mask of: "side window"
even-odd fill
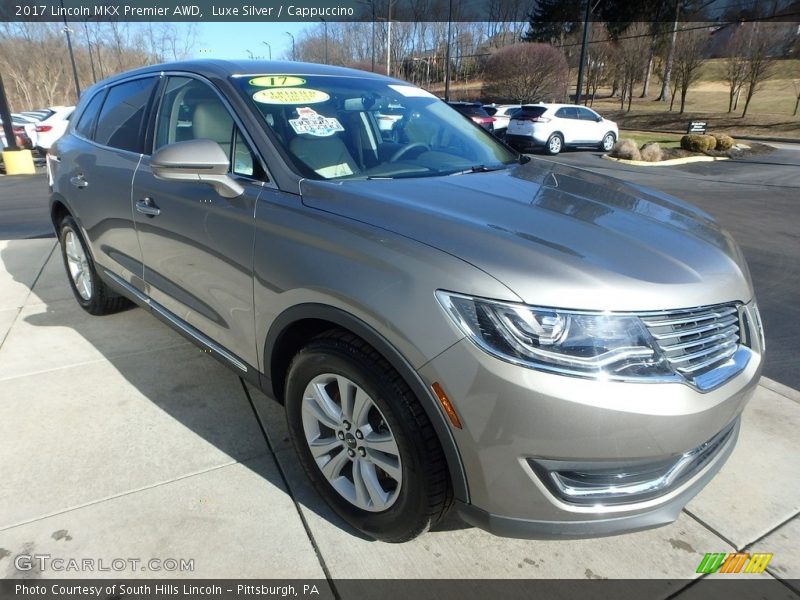
[[[264,171],[260,163],[237,127],[234,132],[234,137],[233,150],[231,164],[231,172],[238,175],[262,180],[266,178]]]
[[[561,118],[569,118],[568,112],[568,108],[559,108],[555,114],[556,117]]]
[[[97,143],[133,152],[140,152],[142,127],[144,117],[156,79],[155,77],[134,80],[111,87],[108,92],[97,122],[94,138]]]
[[[75,127],[76,133],[88,139],[92,139],[94,125],[105,95],[105,89],[94,95],[88,103]]]
[[[210,139],[218,143],[230,160],[230,172],[241,176],[263,179],[265,175],[260,163],[235,125],[231,115],[214,90],[205,83],[196,79],[185,77],[171,77],[165,88],[157,120],[154,145],[154,150],[172,143],[195,139]]]
[[[585,108],[581,107],[578,108],[580,119],[590,121],[596,121],[598,116],[592,111]]]
[[[183,77],[171,77],[164,92],[157,124],[154,149],[176,142],[197,139],[210,139],[218,143],[230,158],[233,135],[233,119],[220,99],[208,85],[196,79]]]

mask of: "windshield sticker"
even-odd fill
[[[341,164],[315,169],[315,172],[326,178],[333,178],[346,176],[354,174],[349,165],[343,163]]]
[[[257,87],[288,87],[301,86],[305,84],[306,80],[299,77],[283,75],[264,75],[249,80],[249,85]]]
[[[298,119],[290,119],[289,123],[294,131],[298,134],[305,134],[318,137],[327,137],[332,135],[337,132],[345,130],[336,118],[329,118],[319,114],[309,107],[297,108]]]
[[[391,84],[387,86],[406,97],[415,97],[436,98],[436,96],[420,88],[413,86]]]
[[[325,102],[331,98],[328,94],[319,90],[300,88],[280,87],[260,90],[254,93],[252,97],[254,101],[261,103],[281,105],[292,104],[311,104]]]

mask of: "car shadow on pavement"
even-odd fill
[[[208,459],[223,464],[231,463],[159,414],[158,410],[287,494],[291,501],[354,537],[371,540],[341,520],[314,491],[289,447],[264,438],[241,381],[235,374],[140,308],[133,307],[112,315],[96,317],[84,313],[72,296],[57,246],[33,286],[28,265],[26,275],[13,272],[23,259],[22,241],[11,241],[0,252],[0,261],[15,281],[24,283],[36,296],[30,296],[3,345],[4,379],[20,377],[44,378],[53,370],[60,377],[86,378],[85,369],[97,369],[107,361],[114,371],[104,368],[95,390],[77,389],[71,393],[68,383],[59,392],[73,411],[87,393],[107,397],[108,404],[97,414],[97,403],[86,402],[85,431],[64,431],[75,439],[75,445],[92,445],[105,451],[99,461],[124,464],[132,454],[144,457],[155,466],[152,473],[141,473],[142,465],[135,467],[149,483],[183,477],[199,470],[196,464],[176,465],[174,461],[191,460],[192,447],[213,457]],[[163,428],[163,436],[177,432],[185,441],[131,450],[130,446],[160,437],[151,430]],[[282,408],[275,401],[261,397],[279,409],[269,411],[271,423],[264,423],[270,438],[285,427]],[[125,401],[139,404],[132,409],[141,413],[133,423],[121,423],[112,412]],[[33,384],[27,395],[52,394],[52,390]],[[96,481],[75,481],[75,485],[95,486]],[[108,417],[108,431],[96,421]],[[271,454],[278,469],[263,459]],[[449,529],[457,527],[451,519],[443,526]],[[136,429],[152,429],[140,437]],[[30,490],[19,490],[21,497],[29,496]],[[110,495],[127,492],[123,489],[113,489]],[[183,444],[181,451],[174,451],[174,446]],[[146,420],[154,412],[155,418],[151,423]],[[163,456],[152,457],[153,453],[164,452]],[[141,403],[144,397],[151,406]],[[265,413],[259,409],[262,421]]]

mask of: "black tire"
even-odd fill
[[[131,306],[130,301],[111,290],[98,276],[94,262],[78,226],[71,216],[67,215],[60,221],[58,230],[61,253],[72,292],[80,306],[90,314],[95,315],[104,315],[118,312]],[[74,239],[80,246],[85,257],[85,272],[91,281],[91,288],[87,298],[83,297],[70,270],[70,266],[67,254],[66,242],[68,235],[74,235]]]
[[[438,522],[447,512],[452,502],[452,493],[446,461],[435,432],[420,403],[400,376],[378,352],[355,335],[339,330],[332,330],[316,338],[299,352],[292,361],[287,376],[285,402],[290,435],[304,469],[316,489],[337,514],[355,528],[371,537],[388,542],[403,542],[420,535]],[[303,423],[303,396],[311,380],[328,374],[343,376],[358,386],[368,395],[397,445],[403,481],[397,487],[395,499],[387,509],[376,512],[363,509],[337,491],[322,472],[310,451]],[[350,459],[350,482],[356,458]],[[346,473],[347,465],[340,472]]]
[[[563,137],[559,134],[556,133],[551,135],[548,139],[545,145],[544,149],[546,154],[553,155],[557,155],[563,148]]]
[[[606,152],[610,151],[616,141],[616,136],[611,132],[607,132],[603,137],[598,147],[602,151]],[[607,146],[606,140],[610,138],[610,145]]]

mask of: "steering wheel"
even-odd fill
[[[412,150],[417,148],[421,148],[425,150],[429,150],[429,146],[421,142],[414,142],[399,149],[389,158],[389,162],[395,162]]]

